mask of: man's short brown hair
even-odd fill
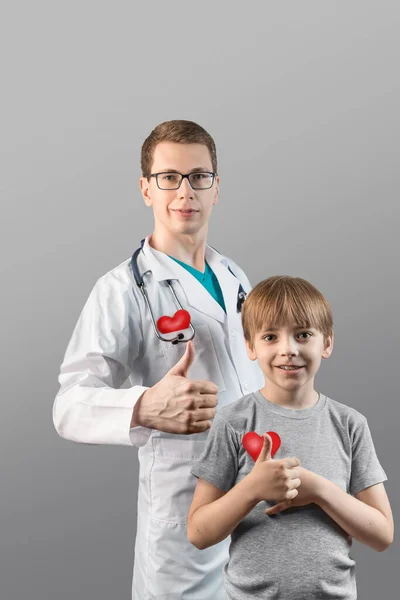
[[[141,153],[141,161],[142,177],[150,178],[153,161],[154,150],[157,144],[164,141],[186,144],[195,143],[206,145],[210,153],[212,168],[215,173],[217,173],[217,158],[215,142],[208,132],[195,122],[184,120],[172,120],[161,123],[154,129],[143,143]]]
[[[286,276],[273,276],[257,284],[247,297],[242,307],[242,320],[244,336],[252,348],[256,333],[269,327],[278,327],[293,324],[306,328],[314,328],[322,332],[326,341],[333,331],[333,320],[331,308],[321,292],[310,283],[302,278]]]

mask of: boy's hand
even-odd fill
[[[263,446],[256,462],[252,470],[247,477],[251,483],[253,495],[257,502],[263,500],[286,500],[295,498],[298,493],[297,489],[301,483],[299,476],[299,469],[297,468],[300,463],[299,459],[293,457],[276,460],[271,458],[272,439],[269,435],[265,433]]]
[[[311,471],[299,466],[297,469],[302,484],[297,488],[298,494],[293,499],[281,498],[277,504],[265,510],[265,514],[272,515],[277,514],[289,508],[303,506],[316,502],[318,495],[318,488],[320,476]]]

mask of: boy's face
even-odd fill
[[[219,177],[216,177],[211,188],[202,190],[193,190],[187,178],[183,179],[179,189],[173,190],[159,190],[154,176],[149,179],[142,177],[140,183],[142,194],[146,205],[153,208],[156,229],[170,236],[182,234],[197,235],[203,228],[207,228],[209,218],[213,207],[218,202],[218,193]],[[164,141],[159,143],[154,149],[152,169],[152,173],[175,171],[182,174],[193,172],[213,172],[210,153],[206,145],[195,143],[183,144]]]
[[[333,333],[325,341],[323,334],[318,329],[300,327],[293,325],[265,329],[256,333],[253,342],[253,347],[246,341],[248,355],[251,360],[257,360],[268,384],[289,392],[295,392],[307,384],[312,385],[315,375],[319,368],[322,358],[329,358],[333,348]]]

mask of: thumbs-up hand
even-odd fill
[[[187,377],[187,372],[194,360],[194,348],[193,343],[189,340],[186,346],[185,352],[178,362],[170,369],[166,376],[170,375],[174,375],[183,377]]]
[[[300,465],[299,459],[290,457],[277,460],[271,458],[272,438],[265,432],[262,448],[252,470],[247,477],[250,485],[252,497],[258,502],[262,500],[288,500],[294,498],[298,493],[297,489],[301,483],[299,476],[299,470],[295,468]]]
[[[187,378],[188,371],[194,360],[194,345],[188,340],[185,352],[178,362],[174,365],[158,383],[144,392],[137,402],[134,408],[130,427],[140,425],[161,431],[180,434],[190,434],[205,431],[211,427],[211,420],[215,415],[215,408],[217,404],[217,397],[218,387],[212,382],[204,380],[191,380]]]
[[[272,450],[272,440],[269,434],[265,433],[263,436],[263,445],[262,447],[259,455],[256,462],[263,462],[267,460],[271,460],[272,458],[271,454]]]

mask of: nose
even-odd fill
[[[189,181],[187,177],[184,177],[182,181],[180,186],[178,190],[177,189],[179,198],[186,198],[193,199],[194,197],[194,192],[190,185]]]
[[[281,356],[294,357],[298,355],[299,353],[298,347],[296,341],[293,337],[289,336],[281,339],[281,345],[279,349],[279,353]]]

